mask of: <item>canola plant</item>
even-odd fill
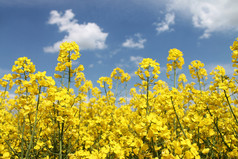
[[[65,42],[61,44],[58,59],[58,63],[55,70],[54,78],[46,75],[46,72],[36,72],[35,65],[26,57],[19,57],[12,68],[12,73],[4,75],[0,82],[2,88],[0,92],[0,158],[7,159],[39,158],[50,159],[56,158],[63,159],[67,158],[71,159],[86,158],[92,159],[101,158],[110,159],[114,158],[125,159],[145,159],[149,158],[178,159],[183,158],[187,159],[212,158],[238,158],[238,87],[237,83],[238,65],[238,38],[231,47],[234,72],[232,77],[227,76],[223,67],[218,65],[211,73],[212,80],[209,86],[205,86],[208,75],[203,63],[197,60],[191,62],[189,66],[191,77],[197,81],[188,83],[185,74],[178,74],[178,70],[182,68],[184,64],[183,53],[177,49],[170,49],[167,61],[167,78],[173,78],[173,85],[169,86],[166,82],[159,79],[160,69],[160,64],[154,60],[149,58],[143,59],[135,73],[141,80],[127,93],[126,89],[127,83],[130,79],[130,75],[119,68],[115,68],[109,77],[101,77],[98,81],[100,88],[94,87],[91,81],[85,78],[83,65],[74,68],[71,63],[80,58],[79,47],[75,42]],[[124,96],[119,97],[118,88],[119,84],[125,88]],[[9,98],[9,91],[14,91],[14,97]],[[77,90],[73,89],[73,84]]]

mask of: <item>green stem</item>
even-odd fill
[[[217,119],[217,123],[214,119],[214,124],[216,128],[222,139],[222,140],[227,148],[230,150],[228,151],[232,151],[232,150],[225,141],[225,140],[223,136],[218,127],[218,117]]]
[[[119,82],[117,78],[116,82],[115,95],[116,99],[117,98],[118,92],[118,88]]]
[[[60,151],[59,158],[62,159],[63,156],[62,156],[63,142],[63,138],[64,130],[63,132],[64,127],[64,123],[62,123],[61,125],[62,129],[61,127],[60,138]]]
[[[147,116],[149,113],[149,77],[147,77],[147,84],[146,97],[146,106],[147,104],[146,111]]]
[[[108,95],[106,88],[106,84],[107,83],[103,82],[104,86],[104,89],[107,100],[108,104],[111,105]]]
[[[70,143],[68,150],[67,149],[67,154],[70,154],[71,153],[71,149],[73,149],[73,148],[79,141],[79,139],[77,139],[72,146]]]
[[[199,90],[201,91],[201,81],[197,70],[197,74],[199,86]]]
[[[178,136],[177,135],[178,134],[177,131],[176,118],[173,119],[174,128],[174,132],[176,132],[176,138],[176,140]]]
[[[71,67],[69,65],[69,69],[68,72],[69,70],[68,75],[69,73],[68,78],[68,91],[69,91],[71,79],[70,75],[71,73]],[[68,62],[70,62],[70,53],[69,51]]]
[[[6,97],[7,85],[4,90],[4,93],[2,94],[4,94],[2,98],[1,96],[1,100],[0,104],[1,106],[4,101],[5,101]],[[2,110],[3,108],[0,107]]]
[[[35,120],[32,132],[31,136],[30,145],[29,143],[26,155],[26,159],[29,157],[30,151],[33,143],[35,132],[36,127],[38,119],[37,121],[37,118],[39,105],[40,99],[41,90],[41,86],[40,85],[39,90],[38,99],[36,109]]]
[[[176,67],[173,68],[174,72],[174,88],[176,88]]]
[[[219,131],[218,123],[218,119],[217,117],[217,121],[216,123],[215,118],[213,122],[217,130],[217,131],[220,135],[222,139],[222,140],[227,148],[230,150],[228,151],[232,151],[232,150],[225,141],[225,140],[220,130]],[[207,109],[211,117],[213,116],[211,113],[209,108],[207,106]]]
[[[56,140],[57,142],[56,136],[56,132],[55,128],[56,122],[56,117],[55,117],[57,113],[56,112],[55,105],[53,102],[54,112],[53,121],[54,135],[53,139],[54,145],[53,149],[54,155],[54,159],[56,158],[56,155],[55,154],[57,149],[56,145],[57,147],[57,143]]]
[[[22,132],[21,145],[21,159],[23,159],[24,147],[23,148],[24,138],[25,122],[25,117],[23,117],[23,125]]]
[[[173,108],[175,112],[176,116],[177,119],[181,129],[183,133],[187,140],[187,137],[181,124],[178,116],[173,102],[172,97],[171,95],[171,100]]]
[[[128,97],[127,86],[127,82],[125,85],[126,97],[126,106],[127,104]]]
[[[198,142],[197,140],[198,144],[199,150],[200,148],[200,137],[199,126],[198,129]]]
[[[59,135],[59,159],[62,159],[62,147],[61,134],[60,122],[58,121]]]
[[[151,147],[152,145],[153,157],[158,157],[158,155],[155,150],[155,144],[152,136],[151,139],[151,145],[152,143]]]
[[[238,122],[235,114],[234,113],[228,98],[226,91],[224,90],[226,100],[227,100],[229,108],[230,108],[232,114],[235,119],[237,126],[238,124]]]
[[[10,153],[15,153],[13,154],[19,157],[12,147],[11,146],[7,140],[5,140],[6,143],[10,149],[11,150]]]
[[[59,126],[59,137],[60,143],[59,147],[60,145],[59,158],[62,159],[63,157],[62,153],[63,149],[63,145],[64,131],[64,120],[62,124],[61,123],[61,127],[60,129],[60,124],[58,124]],[[70,85],[71,81],[71,68],[69,65],[68,70],[68,86],[67,88],[69,94]],[[70,62],[70,53],[69,51],[68,58],[68,62]]]
[[[63,77],[61,79],[61,86],[64,87],[64,83],[65,75],[65,69],[63,72]]]

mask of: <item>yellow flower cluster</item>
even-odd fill
[[[35,72],[35,67],[31,61],[25,57],[20,58],[16,61],[11,74],[7,74],[0,81],[0,85],[5,89],[0,89],[0,158],[6,159],[17,158],[37,158],[50,159],[57,158],[62,159],[66,158],[73,159],[83,158],[96,159],[107,158],[131,159],[135,158],[142,159],[149,158],[176,159],[183,158],[187,159],[214,158],[238,158],[238,97],[238,87],[236,78],[226,76],[224,67],[218,66],[210,73],[213,77],[209,89],[197,89],[194,82],[188,83],[185,74],[180,74],[175,82],[179,85],[170,86],[164,81],[157,78],[160,71],[159,63],[149,58],[143,60],[140,64],[136,73],[142,81],[136,85],[139,89],[131,88],[129,98],[118,93],[120,84],[125,84],[131,79],[129,75],[119,68],[113,70],[110,77],[101,77],[98,81],[105,94],[98,88],[93,86],[92,82],[86,79],[83,72],[84,68],[82,64],[73,69],[71,61],[79,58],[79,50],[77,44],[65,42],[61,46],[56,71],[63,71],[62,75],[56,74],[62,85],[59,87],[51,76],[47,76],[45,72]],[[200,85],[202,80],[208,78],[202,62],[194,60],[189,67],[191,75]],[[174,70],[175,76],[177,68],[181,69],[183,64],[182,52],[173,48],[169,53],[168,61],[173,61],[168,66],[169,71]],[[8,89],[14,89],[14,96],[10,95]],[[78,90],[76,92],[71,86],[72,81]],[[233,44],[232,51],[236,50]]]
[[[189,69],[191,76],[193,79],[197,79],[199,84],[201,90],[201,85],[205,85],[204,84],[207,79],[207,72],[205,68],[204,67],[203,69],[204,65],[201,61],[197,60],[195,60],[191,62],[191,65],[189,65]]]
[[[145,80],[145,76],[147,78],[152,77],[150,78],[156,79],[158,78],[158,74],[160,74],[160,64],[156,62],[157,61],[150,58],[144,58],[140,64],[139,62],[138,70],[134,73],[140,77],[140,79]],[[152,74],[153,76],[150,75]]]
[[[177,68],[182,69],[182,67],[184,63],[183,53],[179,50],[175,48],[174,49],[170,49],[169,52],[169,56],[167,57],[167,61],[170,62],[168,61],[172,61],[172,63],[169,63],[167,65],[167,72],[168,72],[172,71],[172,67],[173,69]]]
[[[15,61],[15,65],[13,65],[12,70],[12,72],[17,72],[15,73],[21,74],[25,72],[25,73],[29,72],[27,73],[34,73],[35,71],[35,65],[33,65],[33,64],[30,59],[29,59],[26,57],[21,57],[16,60],[18,61]]]
[[[232,59],[233,67],[234,67],[238,68],[238,37],[236,41],[235,40],[232,46],[230,46],[230,48],[233,52],[232,55]],[[238,75],[238,69],[235,69],[234,72],[234,76]]]
[[[65,71],[66,68],[71,68],[72,66],[72,60],[77,60],[80,56],[79,50],[79,46],[74,42],[68,43],[70,42],[65,42],[60,45],[60,52],[57,60],[60,62],[58,63],[56,69],[55,67],[55,71],[61,71],[59,72]],[[72,53],[73,52],[75,53]]]
[[[236,41],[235,40],[232,46],[230,46],[230,49],[233,51],[232,56],[232,62],[236,64],[232,66],[234,67],[238,67],[238,65],[235,63],[238,63],[237,58],[238,60],[238,37]]]
[[[109,89],[112,89],[112,79],[109,77],[100,77],[98,81],[97,81],[100,85],[100,87],[104,88],[107,83]]]
[[[184,64],[184,62],[183,53],[179,50],[175,48],[174,49],[170,49],[169,52],[169,57],[168,55],[167,60],[168,62],[171,61],[173,62],[171,63],[167,63],[167,72],[166,74],[167,78],[170,78],[170,76],[169,72],[173,70],[174,82],[174,87],[176,87],[176,70],[178,69],[182,69],[182,67]]]
[[[118,68],[115,68],[111,74],[111,78],[118,80],[120,80],[121,83],[127,82],[131,79],[130,78],[129,74],[124,72],[122,69],[117,67]]]
[[[204,68],[203,69],[204,65],[201,61],[197,60],[195,60],[191,62],[191,66],[190,64],[189,67],[190,73],[193,79],[199,78],[201,79],[205,77],[207,77],[207,72]]]
[[[184,88],[184,83],[188,81],[187,80],[186,75],[182,73],[182,74],[179,75],[178,80],[178,89],[180,89],[180,90]]]

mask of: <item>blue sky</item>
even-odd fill
[[[31,59],[36,66],[37,71],[47,71],[47,75],[53,76],[55,67],[57,63],[58,49],[58,44],[63,41],[76,41],[80,47],[81,57],[76,64],[84,64],[86,78],[93,81],[95,85],[99,77],[104,76],[109,76],[114,68],[120,67],[130,74],[133,75],[137,68],[138,63],[144,58],[152,58],[161,64],[161,73],[160,78],[169,82],[166,78],[166,66],[168,53],[169,49],[176,48],[182,51],[184,55],[185,64],[181,72],[188,73],[188,66],[192,60],[200,60],[205,64],[209,73],[216,65],[220,65],[226,68],[228,74],[232,74],[231,59],[231,52],[229,48],[238,35],[238,12],[237,8],[238,4],[238,0],[131,0],[23,0],[0,0],[0,75],[11,72],[11,68],[15,61],[19,57],[26,56]],[[137,78],[132,76],[131,83],[135,83]]]

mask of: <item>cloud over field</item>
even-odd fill
[[[75,18],[75,14],[71,11],[73,10],[66,10],[64,14],[61,13],[53,9],[50,13],[50,18],[49,16],[48,24],[54,25],[55,24],[58,26],[59,32],[65,32],[67,33],[62,40],[60,40],[56,42],[51,46],[44,47],[44,52],[51,53],[57,52],[59,49],[60,44],[65,41],[75,41],[79,46],[81,50],[92,49],[90,50],[97,49],[102,49],[106,48],[106,46],[105,42],[108,35],[108,33],[104,33],[102,29],[95,23],[87,23],[79,24],[77,20]]]
[[[175,24],[175,14],[173,13],[168,13],[165,15],[165,19],[162,21],[154,24],[156,24],[156,29],[158,33],[161,33],[167,31],[171,31],[174,29],[171,29],[171,25]]]
[[[125,43],[124,41],[122,45],[123,47],[132,48],[143,49],[144,47],[144,43],[147,41],[144,37],[143,39],[140,33],[138,33],[134,35],[134,38],[131,37],[125,40]]]
[[[204,30],[203,34],[199,37],[202,38],[209,38],[212,34],[214,32],[226,31],[230,31],[233,30],[238,31],[238,18],[237,20],[238,11],[237,7],[238,5],[238,1],[236,0],[169,0],[167,3],[167,10],[170,11],[176,11],[182,13],[183,16],[188,16],[191,21],[194,27],[197,28]]]
[[[130,56],[130,63],[131,61],[134,65],[135,63],[135,66],[139,66],[139,63],[141,63],[143,59],[143,57],[139,56]]]

